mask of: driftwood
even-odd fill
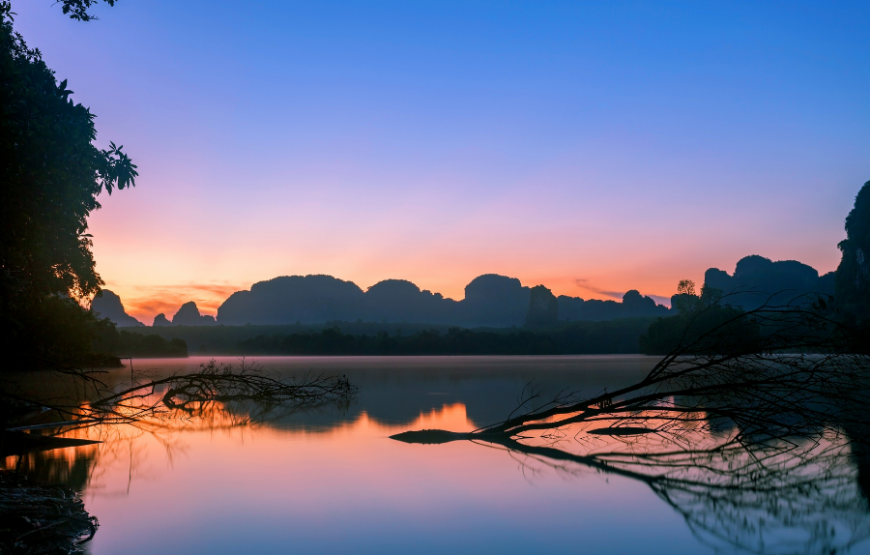
[[[83,373],[81,383],[85,384],[89,393],[86,398],[72,403],[50,402],[7,393],[15,402],[35,404],[43,408],[36,416],[50,415],[54,421],[41,421],[13,426],[6,429],[18,431],[52,428],[65,431],[115,424],[155,426],[193,426],[198,425],[219,426],[222,418],[228,426],[334,404],[348,405],[356,395],[356,388],[344,377],[309,374],[283,379],[270,376],[250,365],[219,364],[211,360],[192,373],[177,373],[161,379],[135,378],[134,383],[120,391],[113,391],[92,372]]]
[[[194,373],[174,375],[158,379],[133,374],[133,383],[119,391],[112,391],[98,372],[64,369],[61,375],[87,392],[83,398],[51,401],[31,397],[7,388],[5,393],[7,413],[16,415],[19,421],[0,431],[0,449],[3,455],[18,455],[18,466],[25,470],[33,452],[51,449],[100,443],[89,438],[116,440],[124,435],[151,434],[170,448],[172,433],[177,429],[234,427],[246,425],[328,405],[346,406],[352,401],[357,389],[344,377],[333,377],[311,374],[285,379],[270,376],[250,365],[223,365],[210,361]],[[80,544],[93,536],[98,526],[96,518],[88,515],[79,496],[70,488],[30,483],[23,472],[0,474],[0,553],[55,554],[80,552]],[[53,437],[62,434],[88,437]]]
[[[442,435],[442,439],[522,438],[526,435],[578,424],[597,424],[596,429],[588,428],[585,433],[624,435],[642,433],[679,433],[685,423],[721,425],[723,421],[738,430],[742,437],[803,433],[816,428],[820,422],[863,424],[863,416],[855,413],[854,406],[870,399],[870,356],[844,351],[850,343],[847,329],[823,311],[800,305],[764,306],[735,316],[676,348],[658,362],[643,380],[619,390],[589,398],[564,393],[543,401],[540,393],[530,388],[525,392],[517,409],[504,420],[465,434]],[[426,437],[429,443],[436,430],[400,433],[393,438],[405,441]]]

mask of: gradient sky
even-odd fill
[[[16,0],[16,28],[98,118],[99,143],[122,143],[140,169],[136,189],[100,197],[103,207],[90,220],[99,272],[133,315],[149,323],[157,311],[171,315],[189,299],[211,314],[231,292],[279,275],[326,273],[368,287],[385,278],[402,278],[460,300],[467,282],[483,273],[500,273],[582,298],[611,298],[635,287],[645,294],[670,296],[682,277],[701,281],[708,266],[732,271],[737,260],[748,254],[799,260],[827,273],[837,267],[844,218],[870,172],[870,2],[522,2],[444,1],[349,2],[120,0],[115,8],[99,7],[99,22],[70,22],[51,0]]]

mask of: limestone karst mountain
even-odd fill
[[[172,326],[316,324],[331,322],[350,322],[405,323],[468,327],[542,327],[561,321],[604,321],[622,318],[666,316],[673,311],[635,290],[626,291],[621,302],[564,296],[555,297],[544,285],[533,288],[523,286],[519,279],[495,274],[485,274],[474,279],[465,288],[465,297],[457,301],[420,288],[410,281],[397,279],[384,280],[364,290],[352,282],[326,275],[284,276],[256,283],[249,290],[235,292],[219,307],[217,318],[201,314],[193,301],[186,303],[169,320],[163,313],[156,316],[153,326]],[[796,261],[774,262],[757,254],[740,259],[733,274],[712,267],[705,273],[705,286],[736,293],[727,299],[731,305],[753,308],[767,297],[756,292],[774,293],[784,290],[789,298],[811,292],[833,294],[834,272],[820,276],[814,268]],[[118,296],[107,291],[94,310],[104,312],[120,325],[142,325],[125,314]],[[846,249],[855,258],[859,248],[845,241]]]
[[[216,325],[215,317],[208,315],[201,315],[195,302],[191,301],[182,305],[170,321],[165,314],[161,313],[156,316],[152,325],[155,327],[176,326],[180,325],[189,326],[205,326]]]
[[[182,305],[173,317],[172,322],[173,325],[199,326],[210,325],[216,325],[215,317],[208,315],[201,315],[195,303],[191,301]]]
[[[530,328],[536,328],[549,326],[558,322],[558,300],[549,289],[542,285],[539,285],[532,288],[530,294],[530,301],[525,322],[525,327]]]
[[[668,308],[662,305],[658,305],[652,298],[642,295],[636,290],[630,290],[624,294],[622,301],[590,299],[585,301],[581,298],[562,296],[558,296],[559,306],[559,318],[563,320],[578,321],[604,321],[622,318],[653,316],[667,316],[670,312]]]
[[[365,291],[352,282],[324,275],[286,276],[254,284],[249,291],[235,292],[218,310],[217,323],[226,325],[315,324],[334,321],[400,322],[451,325],[466,327],[500,327],[521,326],[525,324],[530,305],[531,289],[522,285],[518,279],[494,274],[485,274],[474,279],[466,286],[464,299],[458,301],[421,289],[409,281],[393,279],[381,281]],[[669,310],[635,291],[627,293],[628,303],[592,300],[588,301],[574,297],[560,297],[552,309],[562,320],[606,320],[624,317],[666,315]],[[548,321],[557,319],[548,315]]]
[[[754,309],[766,302],[771,295],[776,295],[771,302],[784,303],[805,295],[814,293],[829,295],[834,294],[834,272],[822,276],[812,267],[794,260],[776,261],[757,255],[749,255],[737,262],[735,272],[731,275],[717,268],[711,268],[706,271],[704,287],[717,289],[727,296],[725,303],[747,309]]]
[[[154,327],[172,326],[172,322],[166,317],[164,313],[160,313],[156,315],[152,325]]]
[[[107,318],[119,327],[135,327],[144,326],[144,324],[131,316],[127,314],[119,296],[109,290],[105,289],[98,293],[91,303],[91,311],[100,318]]]

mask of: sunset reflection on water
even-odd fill
[[[274,359],[263,361],[264,369],[314,368],[320,372],[341,368],[361,390],[354,405],[246,423],[245,414],[234,414],[200,425],[121,426],[90,431],[107,441],[99,445],[50,452],[25,461],[37,475],[68,483],[82,491],[88,511],[99,518],[101,527],[88,549],[93,554],[136,553],[441,553],[581,551],[620,553],[715,553],[692,534],[683,517],[641,482],[582,467],[557,467],[490,445],[462,442],[439,445],[410,445],[391,440],[388,436],[409,430],[430,429],[470,431],[508,416],[525,384],[534,378],[543,389],[560,386],[590,392],[637,377],[651,361],[642,357],[550,357],[505,363],[482,356],[418,360],[353,359],[307,362]],[[866,542],[858,544],[850,553],[868,553]],[[170,363],[151,361],[156,368]]]

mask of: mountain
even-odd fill
[[[179,310],[174,316],[172,320],[172,325],[202,326],[207,325],[216,325],[215,317],[208,315],[201,315],[195,303],[191,301],[182,305]]]
[[[325,275],[309,275],[307,276],[284,276],[253,284],[249,291],[239,291],[232,294],[218,309],[217,319],[218,323],[227,325],[266,324],[317,323],[336,320],[350,321],[362,318],[362,305],[364,293],[356,284]]]
[[[386,321],[393,322],[404,322],[442,324],[454,323],[457,312],[458,303],[450,299],[446,299],[439,293],[432,293],[427,290],[420,290],[415,284],[405,280],[388,279],[375,284],[366,291],[361,302],[358,319],[376,322]]]
[[[485,274],[474,279],[465,288],[465,299],[457,304],[459,308],[457,323],[468,327],[500,327],[523,326],[530,304],[531,291],[529,287],[523,287],[519,279],[493,274]]]
[[[390,279],[379,282],[364,291],[354,283],[325,275],[285,276],[254,284],[249,291],[239,291],[230,296],[218,309],[217,323],[227,325],[246,325],[316,324],[333,321],[401,322],[470,327],[497,327],[524,326],[530,309],[531,289],[522,285],[518,279],[494,274],[486,274],[473,279],[465,288],[465,298],[459,302],[425,290],[406,280]],[[532,316],[536,326],[553,319],[563,311],[563,298],[573,306],[589,306],[584,310],[568,310],[572,320],[605,320],[629,316],[668,314],[668,309],[634,291],[626,294],[628,304],[609,301],[606,310],[594,310],[598,302],[561,296],[551,308],[549,298],[544,300],[543,311]]]
[[[658,305],[652,298],[642,295],[636,290],[630,290],[623,295],[623,299],[621,303],[611,300],[599,300],[595,299],[587,300],[578,297],[558,296],[558,314],[561,319],[572,321],[603,321],[621,318],[651,316],[667,316],[670,312],[668,308],[662,305]]]
[[[530,292],[530,301],[525,322],[525,328],[545,327],[557,323],[558,319],[558,300],[549,289],[542,285],[539,285],[532,288]]]
[[[133,327],[144,326],[144,324],[127,314],[119,296],[109,290],[104,289],[99,292],[93,300],[91,304],[91,311],[100,318],[107,318],[119,327]]]
[[[156,327],[171,326],[172,324],[170,320],[166,318],[165,313],[160,313],[156,315],[156,316],[153,322],[152,327]]]
[[[794,260],[776,261],[757,255],[750,255],[737,262],[733,276],[717,268],[711,268],[706,271],[704,286],[720,290],[726,297],[725,302],[748,310],[756,308],[767,302],[770,295],[775,295],[770,301],[776,303],[785,303],[794,300],[803,301],[800,297],[810,294],[820,294],[833,295],[835,278],[833,272],[822,276],[812,267]],[[808,302],[811,297],[805,297]]]

